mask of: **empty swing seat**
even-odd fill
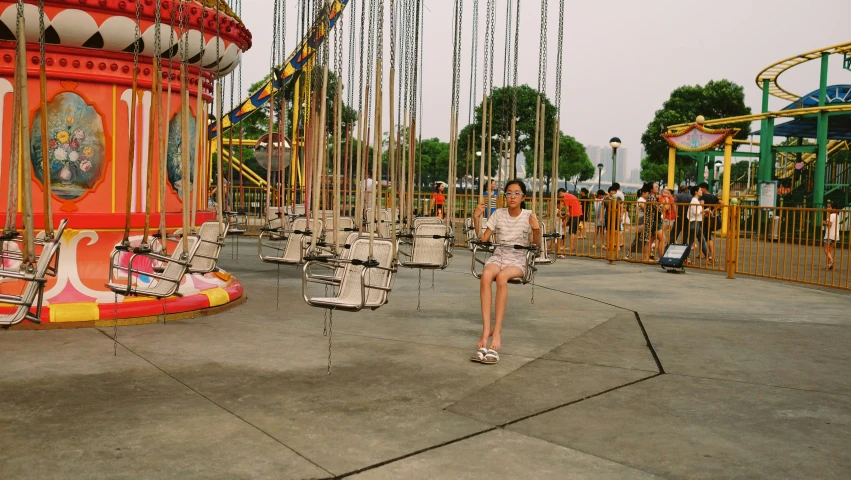
[[[319,280],[323,280],[339,285],[342,280],[345,269],[345,263],[332,261],[327,262],[317,262],[313,263],[311,268],[323,268],[334,272],[330,274],[318,274],[310,273],[311,278]],[[358,232],[350,232],[347,237],[344,244],[341,245],[341,249],[337,253],[335,259],[345,261],[350,259],[353,245],[358,238],[365,238]]]
[[[231,211],[227,212],[223,212],[227,220],[227,235],[242,235],[247,232],[248,224],[248,218],[246,214],[241,212]]]
[[[56,276],[58,269],[61,239],[63,232],[67,225],[67,219],[63,219],[55,230],[52,239],[41,239],[35,243],[42,248],[33,271],[23,273],[19,271],[3,270],[0,277],[7,279],[25,282],[24,288],[20,295],[4,294],[0,292],[0,302],[13,305],[14,309],[9,314],[0,314],[0,326],[7,327],[17,324],[25,320],[29,320],[34,323],[41,323],[40,318],[43,305],[43,294],[47,276]],[[31,314],[30,310],[35,303],[36,312]]]
[[[561,235],[557,233],[548,234],[545,224],[542,221],[541,226],[542,245],[540,247],[538,256],[536,257],[534,261],[536,265],[547,265],[555,263],[556,259],[557,241]],[[553,248],[550,250],[548,240],[554,240]]]
[[[373,239],[373,257],[369,259],[370,242],[369,238],[358,238],[352,246],[349,260],[336,260],[336,262],[344,266],[342,278],[334,297],[310,297],[307,284],[314,283],[329,285],[335,284],[311,275],[310,270],[316,261],[307,262],[303,268],[303,298],[308,305],[316,307],[349,311],[359,311],[365,308],[376,309],[387,303],[395,270],[393,266],[393,245],[391,241],[380,239]],[[335,260],[326,260],[331,263]]]
[[[259,238],[259,256],[262,262],[292,265],[299,265],[304,263],[304,256],[313,230],[307,228],[308,223],[306,218],[297,218],[293,221],[291,230],[274,230],[275,236],[270,235],[268,239],[278,243],[284,242],[283,246],[268,242],[264,242],[264,235],[270,232],[262,232]],[[323,225],[321,221],[313,219],[311,221],[312,228],[322,232]],[[267,254],[265,250],[271,250],[273,254]]]
[[[197,233],[200,243],[191,263],[189,270],[190,273],[209,273],[213,271],[217,268],[217,261],[224,245],[225,237],[228,231],[229,225],[225,222],[220,234],[220,225],[218,221],[207,221],[200,226]]]
[[[165,298],[176,294],[181,282],[188,271],[201,242],[197,235],[188,235],[181,238],[171,256],[165,256],[154,252],[136,251],[118,246],[112,252],[109,278],[109,282],[106,286],[115,293],[125,296],[147,296],[157,298]],[[135,260],[145,258],[150,259],[151,263],[162,262],[161,272],[154,272],[144,271],[135,266],[141,264]],[[126,266],[120,264],[120,254],[129,252],[130,256]],[[138,282],[142,277],[147,277],[151,279],[150,283],[142,286]],[[124,272],[127,276],[126,284],[123,280],[117,278],[116,272]],[[188,242],[188,255],[184,255],[184,242]]]
[[[334,229],[334,221],[333,214],[325,216],[324,223],[325,229],[324,242],[329,245],[334,245],[337,233]],[[348,234],[354,231],[355,223],[353,218],[341,216],[338,219],[337,230],[340,234],[340,237],[344,239],[347,238]]]
[[[405,261],[400,261],[400,266],[411,268],[434,269],[444,269],[448,266],[451,249],[452,237],[447,226],[442,223],[421,223],[414,228],[414,233],[410,235],[401,237],[399,243],[399,255],[409,259]]]

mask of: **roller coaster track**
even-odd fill
[[[299,75],[305,65],[327,39],[331,29],[333,29],[350,0],[334,0],[330,5],[327,10],[323,7],[310,29],[294,51],[283,65],[274,68],[272,77],[265,84],[243,101],[239,105],[222,117],[221,131],[225,130],[234,126],[252,114],[269,101],[273,93],[283,88]],[[215,121],[210,124],[208,132],[210,139],[215,138],[220,129]]]
[[[825,53],[851,55],[851,41],[843,44],[836,45],[808,52],[781,60],[763,69],[756,78],[756,83],[760,89],[764,89],[764,81],[768,79],[768,94],[792,102],[800,100],[802,96],[789,91],[781,86],[778,81],[781,74],[795,67],[814,60],[820,60]],[[828,144],[828,157],[839,151],[849,149],[848,141],[840,140],[831,140]],[[795,161],[787,162],[787,168],[783,171],[778,173],[778,178],[787,178],[793,174]],[[804,163],[809,163],[815,160],[817,154],[810,153],[801,156]],[[795,154],[785,153],[787,159]]]
[[[801,96],[791,92],[779,85],[778,80],[781,74],[795,67],[810,61],[821,59],[822,55],[826,53],[831,54],[851,54],[851,42],[841,44],[808,52],[803,54],[787,58],[771,65],[762,70],[756,78],[756,82],[759,88],[762,89],[764,80],[769,80],[769,86],[768,93],[779,98],[794,102],[799,100]]]

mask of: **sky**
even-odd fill
[[[678,0],[607,0],[603,1],[565,1],[561,115],[561,129],[584,144],[607,145],[611,136],[618,136],[629,151],[628,168],[639,168],[640,136],[674,88],[725,78],[745,87],[745,102],[756,113],[761,111],[762,95],[754,80],[760,71],[776,61],[851,40],[851,0],[716,0],[701,3]],[[423,54],[423,137],[447,140],[451,90],[453,0],[425,0],[425,46]],[[269,70],[273,25],[273,0],[245,0],[242,18],[253,35],[253,48],[243,55],[243,85],[247,86],[263,77]],[[518,82],[537,87],[542,1],[525,0],[521,3]],[[471,47],[474,0],[464,0],[461,75],[461,119],[467,119],[470,91]],[[788,90],[802,95],[818,89],[819,62],[810,62],[781,75],[779,83]],[[554,98],[559,1],[549,0],[547,95]],[[506,0],[496,0],[496,28],[494,86],[502,86]],[[288,57],[296,45],[297,0],[285,0],[287,15],[285,52]],[[481,102],[482,52],[486,0],[479,0],[479,39],[476,102]],[[842,69],[842,56],[831,56],[828,84],[851,83],[851,72]],[[788,102],[771,97],[770,109],[782,109]],[[346,12],[344,42],[348,46],[349,16]],[[385,61],[389,61],[389,40],[385,40]],[[358,16],[365,0],[357,0]],[[385,21],[385,35],[390,34]]]

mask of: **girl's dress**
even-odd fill
[[[523,209],[517,217],[512,217],[507,208],[499,208],[491,215],[487,222],[487,228],[498,237],[499,243],[495,248],[493,253],[485,264],[496,264],[502,269],[511,266],[515,266],[521,269],[525,275],[527,267],[526,260],[526,250],[513,248],[514,245],[530,246],[529,236],[531,229],[529,221],[532,211]]]

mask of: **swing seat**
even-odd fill
[[[213,272],[217,267],[217,262],[223,246],[225,245],[224,241],[229,230],[229,224],[225,222],[220,234],[220,226],[218,221],[207,221],[200,226],[197,233],[200,243],[189,268],[189,272],[203,274]]]
[[[327,270],[332,270],[333,274],[310,273],[310,277],[319,280],[323,280],[331,282],[335,285],[339,285],[342,280],[346,264],[333,261],[334,260],[340,260],[345,261],[351,259],[352,246],[358,238],[369,238],[364,236],[359,232],[350,232],[347,237],[345,243],[341,245],[341,249],[337,253],[336,257],[329,258],[327,263],[321,261],[313,263],[312,268],[323,268]]]
[[[444,269],[448,266],[451,255],[451,245],[453,240],[450,229],[442,223],[421,223],[417,226],[415,221],[414,233],[400,238],[398,251],[400,256],[409,259],[408,261],[400,261],[399,265],[408,268],[435,269]]]
[[[183,237],[178,243],[171,256],[166,256],[153,252],[136,252],[132,253],[126,266],[120,266],[119,259],[121,253],[134,252],[130,250],[117,245],[111,254],[109,283],[105,285],[115,293],[125,296],[147,296],[162,299],[176,294],[179,286],[190,267],[197,251],[202,243],[197,235],[189,235]],[[163,266],[162,272],[147,272],[134,267],[137,259],[149,258],[152,265],[156,262],[161,262]],[[147,285],[139,285],[137,281],[138,277],[148,277],[153,280]],[[125,272],[127,276],[126,283],[116,278],[116,272]],[[183,254],[183,242],[188,242],[188,255]]]
[[[334,226],[333,213],[330,215],[326,215],[324,219],[324,224],[325,228],[324,233],[324,240],[326,244],[331,245],[335,244],[335,240],[337,237],[337,232],[334,231]],[[349,233],[353,232],[355,227],[355,222],[353,218],[341,216],[338,219],[338,223],[337,228],[342,238],[347,238]]]
[[[268,241],[264,241],[264,235],[271,232],[262,232],[259,238],[258,254],[262,262],[290,265],[300,265],[304,263],[304,257],[312,232],[308,227],[307,218],[296,218],[292,224],[292,229],[274,231],[275,235],[269,235]],[[323,225],[321,221],[313,219],[311,223],[313,228],[322,231]],[[272,253],[267,254],[270,249]],[[283,241],[284,245],[280,246]]]
[[[381,209],[380,214],[380,218],[377,223],[376,234],[379,237],[386,239],[391,238],[390,231],[390,226],[394,224],[392,211],[388,209]],[[368,225],[374,221],[372,209],[366,209],[366,220]]]
[[[304,300],[308,305],[323,308],[357,312],[365,308],[376,309],[387,303],[395,270],[393,266],[393,245],[391,241],[380,239],[373,239],[373,257],[369,258],[370,242],[369,238],[358,238],[352,245],[349,260],[328,260],[344,267],[342,279],[338,286],[332,282],[327,281],[310,274],[310,269],[317,261],[307,262],[303,268],[302,283]],[[308,287],[309,283],[337,286],[334,297],[310,297]]]
[[[413,228],[416,229],[419,225],[428,224],[444,224],[444,220],[438,217],[418,217],[414,219]]]
[[[473,246],[471,272],[475,278],[481,279],[482,273],[479,269],[478,264],[483,269],[487,260],[493,253],[496,247],[508,247],[526,251],[526,270],[523,277],[510,279],[508,283],[525,285],[533,282],[536,271],[535,260],[538,255],[539,247],[533,244],[527,247],[519,245],[505,245],[486,242],[473,241]]]
[[[557,257],[555,253],[557,249],[557,241],[562,236],[558,233],[554,233],[548,234],[545,224],[541,224],[541,230],[542,244],[540,248],[539,253],[534,262],[537,265],[550,265],[556,262]],[[552,250],[549,249],[549,240],[553,240],[554,244]]]
[[[247,232],[248,224],[248,216],[242,212],[230,211],[228,212],[223,212],[227,219],[228,228],[226,229],[227,235],[243,235]]]
[[[44,288],[47,281],[47,276],[56,276],[58,270],[61,240],[62,235],[68,223],[68,219],[63,219],[54,231],[53,240],[43,238],[35,243],[42,247],[37,259],[35,267],[32,271],[23,273],[19,271],[5,270],[0,271],[0,278],[26,282],[21,295],[4,294],[0,293],[0,301],[15,306],[14,310],[7,314],[0,314],[0,327],[6,328],[26,320],[39,324],[43,305],[43,298]],[[32,314],[30,310],[34,305],[36,309]]]

